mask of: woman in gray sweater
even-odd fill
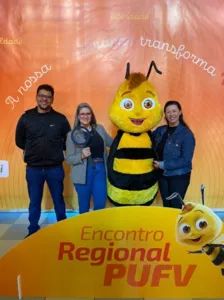
[[[76,190],[78,196],[79,210],[80,214],[84,213],[89,211],[91,196],[93,196],[94,210],[102,209],[105,208],[107,197],[106,179],[107,175],[106,162],[107,164],[107,147],[111,146],[113,140],[102,125],[97,124],[94,113],[90,105],[86,103],[81,103],[77,108],[75,118],[74,128],[81,125],[87,128],[91,133],[90,143],[89,143],[88,147],[81,147],[74,144],[71,137],[71,132],[68,133],[66,143],[66,160],[68,164],[72,166],[71,178]],[[91,164],[88,159],[91,155]]]

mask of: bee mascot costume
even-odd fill
[[[201,186],[202,198],[202,204],[198,204],[191,202],[184,203],[179,194],[175,193],[166,199],[173,199],[175,198],[180,200],[183,206],[178,216],[176,223],[176,239],[179,243],[183,245],[195,247],[197,250],[188,251],[189,254],[206,254],[209,260],[217,267],[221,270],[221,273],[224,277],[224,235],[222,231],[223,226],[222,221],[214,212],[212,209],[204,205],[204,190],[205,186],[203,185]]]
[[[108,160],[108,177],[107,182],[108,198],[114,206],[148,205],[152,204],[158,192],[157,173],[153,165],[154,152],[152,148],[151,129],[155,127],[160,121],[162,117],[162,109],[158,99],[157,93],[154,87],[148,80],[152,67],[154,67],[157,73],[162,74],[162,72],[158,70],[154,61],[152,61],[147,75],[140,73],[130,73],[130,64],[127,63],[125,80],[120,86],[117,91],[109,113],[110,118],[113,124],[119,128],[116,136],[110,149]]]

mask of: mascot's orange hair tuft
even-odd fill
[[[132,90],[137,87],[142,83],[147,80],[147,79],[144,74],[140,73],[131,73],[128,78],[129,83],[129,87],[131,91]]]

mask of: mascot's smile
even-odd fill
[[[199,240],[203,237],[201,236],[199,237],[191,240],[194,242],[196,242],[201,241]]]
[[[130,118],[131,122],[136,125],[141,125],[144,121],[146,119],[136,119]]]

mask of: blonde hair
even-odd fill
[[[74,128],[75,128],[80,125],[79,114],[81,109],[84,108],[88,108],[90,111],[92,116],[91,118],[90,125],[97,125],[97,123],[95,115],[91,106],[87,103],[80,103],[77,108],[76,111],[75,115]]]

